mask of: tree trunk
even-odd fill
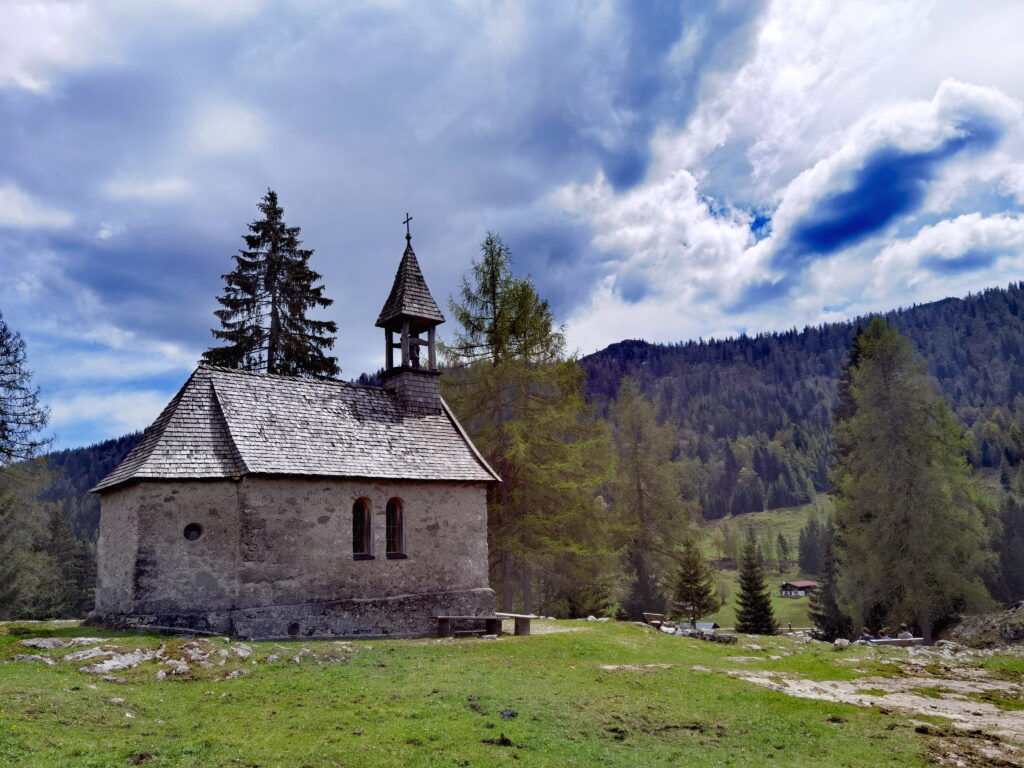
[[[529,562],[524,558],[520,558],[521,567],[520,571],[523,608],[523,613],[528,614],[532,614],[532,597],[531,568]]]
[[[512,613],[513,603],[513,572],[510,553],[504,549],[501,554],[502,606],[502,611],[508,613]]]
[[[926,612],[922,612],[919,616],[919,622],[924,645],[929,646],[933,644],[932,629],[930,615]]]

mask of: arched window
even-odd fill
[[[391,558],[402,558],[406,557],[405,553],[403,507],[401,499],[393,498],[387,502],[385,519],[386,535],[386,557]]]
[[[371,544],[371,522],[369,502],[365,499],[359,499],[353,504],[352,519],[352,544],[353,554],[356,559],[372,559]]]

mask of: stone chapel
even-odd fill
[[[92,490],[101,495],[96,606],[92,621],[109,626],[234,635],[251,639],[344,636],[417,636],[437,633],[437,615],[492,615],[495,597],[488,584],[486,491],[498,479],[441,397],[435,350],[435,327],[445,320],[428,290],[409,238],[390,293],[377,320],[387,339],[383,388],[336,381],[287,377],[200,365],[120,465]]]

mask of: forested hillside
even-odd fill
[[[816,491],[826,490],[830,434],[830,411],[835,394],[835,382],[857,328],[865,319],[855,321],[726,340],[700,340],[668,345],[625,340],[584,358],[588,397],[605,407],[614,398],[623,375],[637,378],[646,394],[658,398],[662,416],[678,423],[680,453],[700,461],[700,501],[705,519],[806,503]],[[883,317],[911,338],[972,438],[970,461],[977,467],[1001,468],[1005,479],[1024,453],[1024,282],[960,299],[950,299],[886,313]]]
[[[705,519],[807,503],[816,491],[827,491],[830,415],[837,376],[860,320],[727,340],[700,340],[668,345],[625,340],[584,358],[588,397],[606,409],[624,375],[636,378],[646,394],[658,398],[662,416],[679,424],[679,453],[699,465],[699,499]],[[1020,464],[1024,443],[1024,282],[960,299],[950,299],[887,313],[883,316],[913,340],[963,424],[972,434],[971,462],[978,467],[1002,468],[1004,475]],[[48,456],[56,477],[41,499],[62,503],[76,532],[95,540],[100,502],[86,491],[115,466],[131,448],[140,435],[132,434],[87,447],[56,452]]]
[[[57,451],[47,456],[52,474],[52,479],[40,495],[40,501],[53,502],[62,507],[76,535],[95,541],[98,530],[100,507],[99,497],[95,494],[89,494],[88,490],[115,468],[136,443],[142,433],[135,432],[86,447]]]

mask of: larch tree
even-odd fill
[[[623,609],[630,618],[640,620],[644,611],[662,612],[671,578],[679,559],[679,549],[697,512],[696,505],[684,499],[684,468],[680,462],[673,460],[676,444],[676,427],[670,423],[659,423],[655,404],[643,394],[637,381],[627,376],[621,382],[617,399],[611,404],[610,413],[618,470],[610,489],[618,525],[619,545],[630,581],[630,585]]]
[[[715,613],[721,606],[721,601],[716,593],[715,572],[705,559],[697,543],[691,537],[684,540],[679,553],[679,563],[672,588],[673,613],[689,622],[693,626],[704,617]]]
[[[990,546],[995,518],[994,509],[966,462],[967,445],[950,409],[907,339],[877,317],[857,338],[849,366],[848,405],[835,429],[836,459],[833,469],[837,553],[841,597],[859,626],[867,616],[880,616],[887,624],[916,623],[928,643],[935,623],[957,612],[982,609],[993,605],[982,578],[995,561]]]
[[[326,354],[334,345],[337,327],[334,321],[312,319],[307,315],[311,310],[329,307],[334,301],[324,297],[321,276],[308,266],[313,250],[301,248],[300,228],[287,226],[275,191],[269,190],[258,205],[264,217],[248,224],[249,234],[243,235],[247,247],[234,256],[235,269],[224,276],[225,292],[217,298],[222,308],[215,311],[221,327],[212,331],[215,338],[226,343],[202,354],[207,364],[292,376],[335,377],[341,373],[336,359]]]
[[[741,558],[739,573],[739,590],[737,595],[736,630],[742,633],[768,635],[775,634],[778,629],[770,596],[765,580],[763,564],[755,538],[751,535],[747,539]]]
[[[598,502],[598,487],[606,480],[611,464],[607,430],[594,416],[583,396],[584,374],[577,362],[564,354],[564,338],[547,303],[539,297],[531,280],[513,276],[510,251],[497,234],[488,233],[481,247],[481,257],[473,263],[449,309],[459,327],[450,343],[441,345],[446,369],[442,382],[445,396],[502,480],[488,491],[489,550],[503,610],[510,611],[518,593],[521,609],[531,613],[538,604],[570,614],[597,609],[608,600],[611,555],[601,521],[607,514]]]

